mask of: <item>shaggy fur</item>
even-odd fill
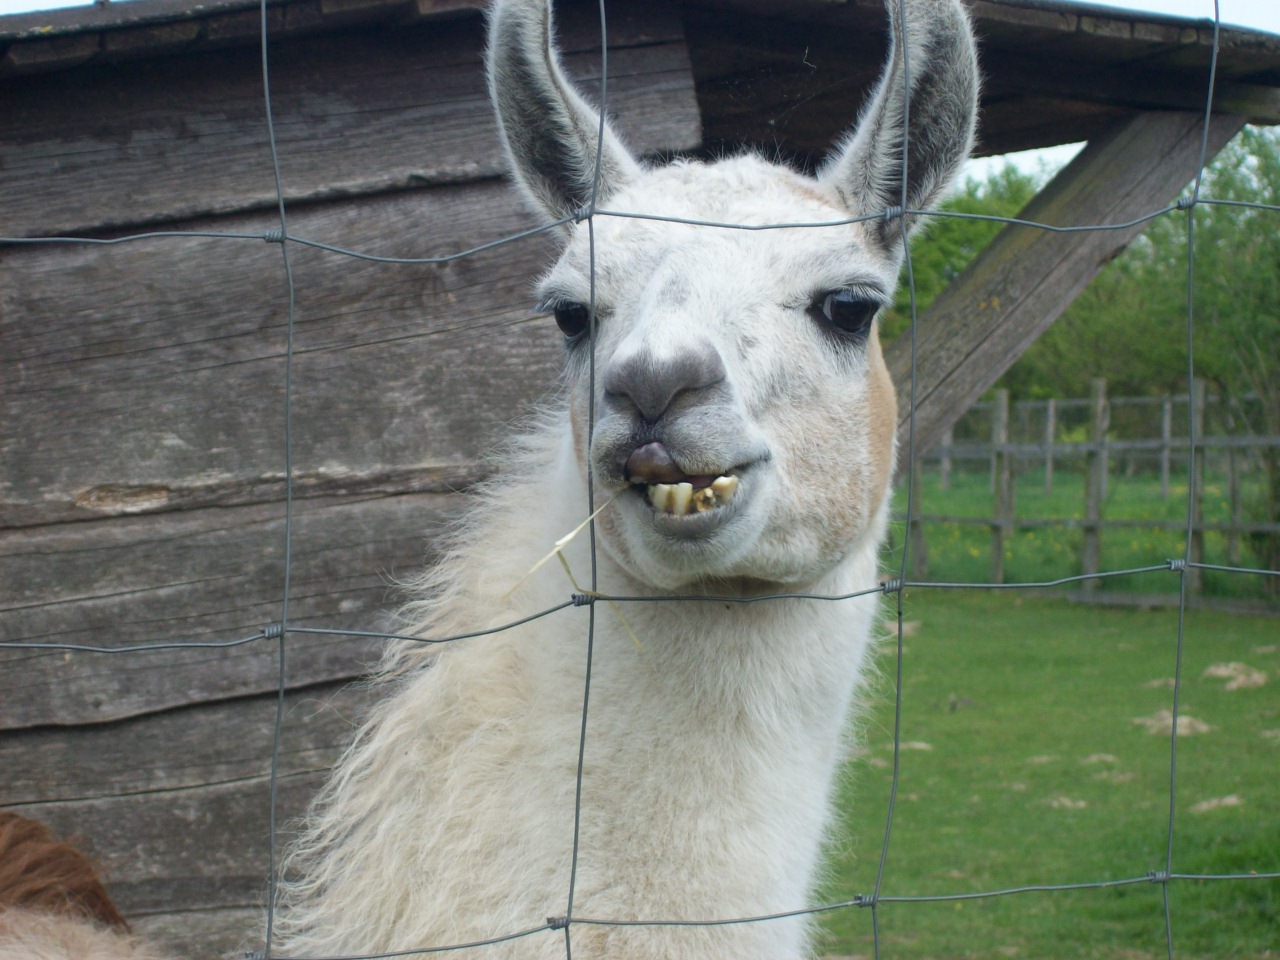
[[[58,840],[46,826],[9,812],[0,812],[0,960],[160,960],[159,956],[129,935],[128,924],[109,898],[92,862],[73,845]]]
[[[715,920],[803,908],[814,894],[832,787],[879,605],[869,596],[841,602],[633,602],[567,609],[512,629],[439,647],[401,643],[390,650],[380,676],[384,695],[317,802],[289,859],[278,924],[286,955],[373,953],[472,942],[536,929],[570,910],[578,754],[589,636],[593,638],[573,917],[609,920]],[[780,591],[838,594],[875,589],[893,462],[896,403],[874,328],[846,334],[818,315],[831,291],[875,306],[890,300],[902,257],[901,226],[873,221],[833,229],[743,233],[605,216],[567,227],[564,254],[539,285],[540,301],[570,321],[594,304],[595,337],[569,338],[563,398],[503,456],[503,476],[484,491],[406,615],[406,630],[430,638],[500,626],[552,606],[592,584],[604,595],[657,599],[675,594],[743,599]],[[902,179],[900,43],[860,127],[814,179],[752,157],[645,168],[569,86],[558,65],[545,0],[510,0],[496,4],[490,26],[489,81],[514,176],[535,209],[559,219],[596,200],[610,210],[748,223],[842,220],[904,202],[915,210],[935,202],[972,146],[977,80],[972,38],[959,0],[907,0],[905,34],[912,57],[911,130],[924,144]],[[810,954],[811,921],[797,917],[719,926],[571,925],[574,957],[797,960]],[[660,449],[686,477],[733,475],[741,482],[731,503],[694,519],[655,514],[633,472],[641,449]],[[565,933],[544,931],[482,949],[484,958],[563,958]],[[589,479],[600,515],[562,550],[575,584],[557,561],[537,565],[587,514]]]

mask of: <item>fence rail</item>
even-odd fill
[[[943,444],[916,459],[917,476],[931,463],[936,465],[940,489],[949,490],[958,462],[980,462],[990,469],[991,510],[983,515],[928,511],[928,504],[909,521],[915,577],[928,576],[926,524],[988,527],[990,531],[991,581],[1004,584],[1007,541],[1015,532],[1051,528],[1083,530],[1078,567],[1083,576],[1101,570],[1101,533],[1107,529],[1137,529],[1191,532],[1190,561],[1204,561],[1204,534],[1211,533],[1226,535],[1226,560],[1233,566],[1241,564],[1243,537],[1280,533],[1280,522],[1245,516],[1243,473],[1263,470],[1261,451],[1280,449],[1280,436],[1204,434],[1205,423],[1232,422],[1219,398],[1209,397],[1204,382],[1197,379],[1187,397],[1108,397],[1105,379],[1097,378],[1089,398],[1010,401],[1008,390],[997,390],[992,401],[973,405],[958,429],[973,434],[989,423],[989,439],[955,439],[956,427],[947,432]],[[1190,520],[1105,516],[1109,482],[1117,460],[1126,459],[1129,474],[1136,471],[1138,455],[1153,455],[1159,474],[1161,499],[1169,499],[1172,465],[1187,463],[1196,475],[1188,490]],[[1085,477],[1081,516],[1018,516],[1016,486],[1020,474],[1038,466],[1043,472],[1043,492],[1050,495],[1064,460],[1078,462]],[[1229,520],[1205,520],[1206,455],[1224,453]],[[1159,409],[1158,436],[1116,436],[1112,412],[1123,407]],[[1062,411],[1082,411],[1089,439],[1063,439]],[[1173,411],[1178,404],[1185,405],[1197,429],[1184,435],[1173,432]],[[1204,585],[1198,567],[1190,578],[1190,591],[1198,594]],[[1011,436],[1015,422],[1023,433],[1040,439],[1015,439]],[[1085,580],[1086,593],[1096,588],[1097,580]],[[1212,402],[1219,402],[1218,416],[1209,417]],[[1129,418],[1128,429],[1143,426]]]

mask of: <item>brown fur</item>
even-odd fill
[[[129,925],[111,901],[91,859],[69,842],[59,840],[47,826],[10,812],[0,811],[0,960],[165,960],[148,946],[129,934]]]
[[[130,926],[112,902],[98,876],[93,862],[72,844],[58,840],[47,826],[10,812],[0,811],[0,908],[24,907],[30,911],[85,918],[125,933]]]
[[[895,387],[884,361],[877,328],[872,329],[868,347],[868,380],[867,403],[872,427],[869,439],[871,448],[871,462],[880,465],[880,472],[875,478],[875,487],[870,503],[881,503],[894,473],[894,445],[897,423],[897,399]]]

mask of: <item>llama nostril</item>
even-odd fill
[[[603,386],[607,399],[616,406],[630,405],[648,423],[657,423],[680,396],[714,387],[726,378],[726,369],[720,354],[709,342],[694,342],[672,355],[658,356],[646,348],[631,354],[613,364],[604,376]]]
[[[649,484],[656,483],[677,483],[687,480],[688,476],[679,468],[665,446],[662,442],[653,441],[634,449],[626,459],[622,468],[623,475],[628,482]]]

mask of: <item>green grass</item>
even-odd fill
[[[1079,529],[1052,526],[1017,531],[1005,545],[1005,581],[1013,583],[1040,582],[1080,574],[1082,533]],[[989,583],[991,573],[991,537],[988,527],[928,522],[925,526],[929,580]],[[1185,525],[1187,509],[1186,477],[1171,482],[1168,499],[1161,497],[1158,479],[1142,476],[1112,477],[1102,511],[1103,519],[1163,520]],[[1101,569],[1118,570],[1157,565],[1185,554],[1182,529],[1103,528]],[[949,489],[942,490],[937,472],[926,472],[916,494],[916,513],[967,517],[992,518],[994,502],[986,472],[953,472]],[[1083,519],[1085,498],[1082,475],[1062,470],[1055,473],[1052,493],[1044,493],[1042,471],[1029,471],[1017,479],[1016,517]],[[1214,597],[1265,599],[1267,586],[1260,576],[1204,571],[1203,595]],[[1179,576],[1163,571],[1101,581],[1101,590],[1132,593],[1177,593]],[[1211,477],[1204,487],[1203,518],[1210,522],[1229,522],[1231,509],[1225,483]],[[1226,534],[1210,532],[1205,535],[1205,562],[1227,565],[1230,559]],[[1241,537],[1240,564],[1250,568],[1260,566],[1247,537]],[[905,515],[905,483],[897,492],[895,513]],[[1246,484],[1241,498],[1246,506],[1261,494]],[[902,524],[894,529],[895,546],[902,545]]]
[[[1105,609],[1036,598],[920,588],[905,600],[905,619],[916,625],[905,642],[900,782],[882,893],[886,896],[950,894],[1024,886],[1129,879],[1165,868],[1170,791],[1170,738],[1134,722],[1171,707],[1177,631],[1177,611]],[[1184,727],[1204,722],[1209,731],[1178,738],[1174,873],[1280,872],[1280,621],[1193,611],[1186,620],[1182,704]],[[1162,958],[1166,956],[1162,886],[1144,882],[1107,889],[1025,894],[947,903],[883,904],[878,908],[883,958]],[[1280,958],[1280,880],[1174,881],[1169,887],[1175,954],[1177,958]],[[864,755],[851,763],[841,801],[848,814],[848,836],[836,845],[826,900],[840,900],[874,889],[891,779],[894,660],[890,643],[882,660],[883,676],[863,725]],[[871,911],[854,906],[824,915],[828,954],[871,956]],[[1228,691],[1225,679],[1204,676],[1211,664],[1241,662],[1266,673],[1264,685]]]

